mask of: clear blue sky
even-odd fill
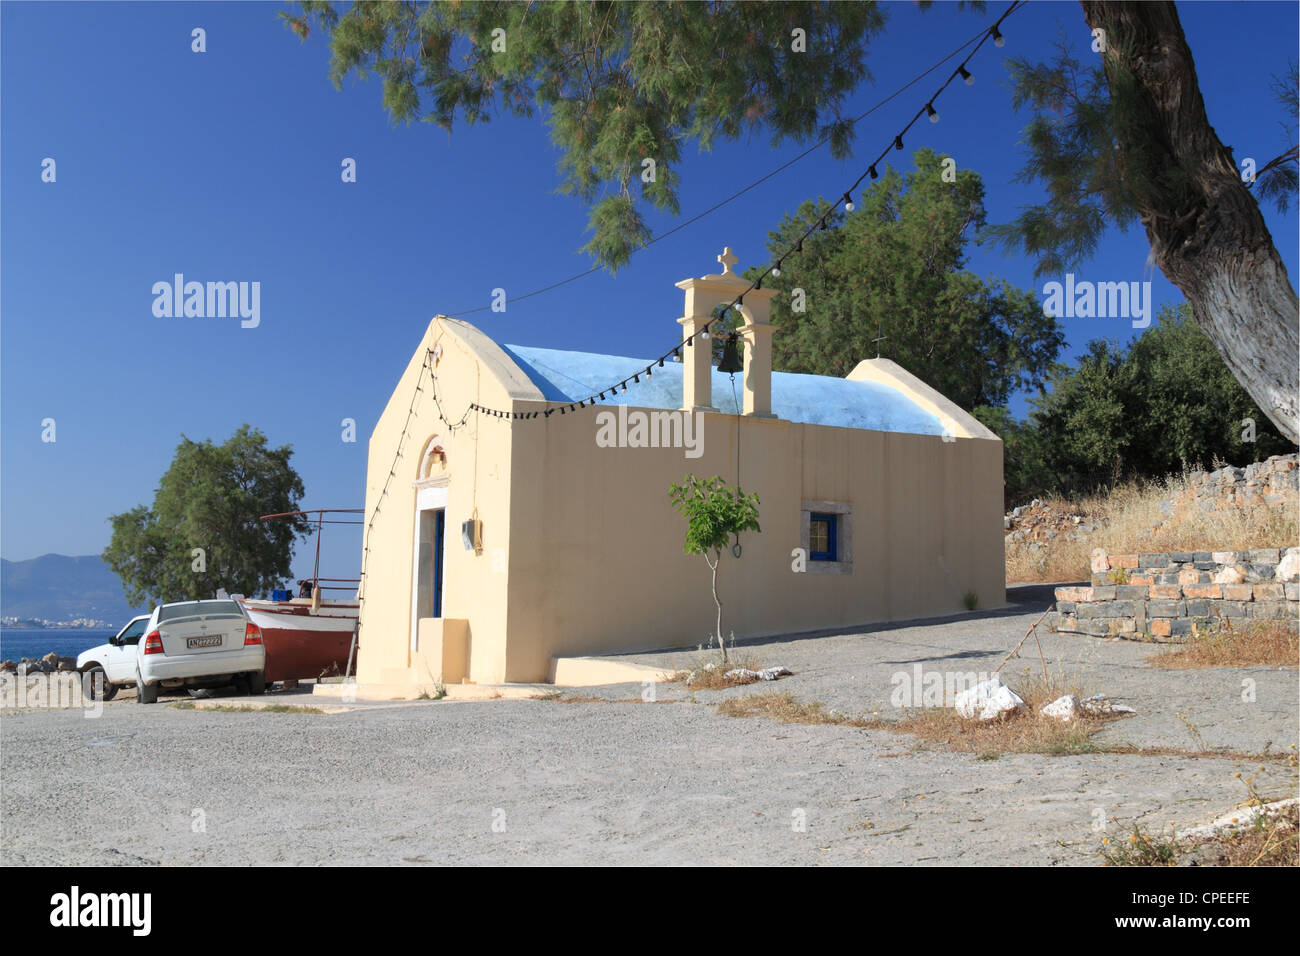
[[[303,45],[277,19],[278,4],[6,3],[0,6],[0,173],[3,191],[0,213],[0,554],[15,561],[46,553],[97,554],[109,540],[108,515],[149,501],[180,437],[225,439],[245,420],[294,450],[309,507],[361,507],[368,435],[431,315],[483,306],[498,285],[514,296],[583,270],[586,211],[580,201],[556,194],[556,152],[540,120],[505,120],[448,134],[426,123],[394,128],[380,106],[380,83],[350,80],[340,93],[327,81],[328,49],[318,35]],[[673,282],[710,271],[723,244],[734,246],[744,268],[762,258],[768,229],[806,197],[838,196],[938,84],[927,81],[862,124],[855,160],[839,164],[822,151],[636,258],[615,277],[599,274],[498,312],[467,316],[501,342],[632,355],[659,355],[674,339],[683,301]],[[919,123],[899,158],[926,144],[984,176],[990,221],[1005,221],[1042,193],[1011,181],[1023,158],[1016,144],[1025,118],[1011,112],[1003,59],[1014,54],[1046,59],[1060,30],[1082,51],[1090,40],[1077,3],[1032,3],[1006,22],[1004,49],[987,44],[973,65],[976,85],[954,84],[939,102],[940,124]],[[1297,56],[1296,3],[1181,3],[1180,8],[1211,120],[1224,143],[1262,163],[1287,147],[1268,82]],[[848,112],[858,113],[993,21],[1005,3],[978,14],[941,3],[924,14],[910,3],[893,3],[887,30],[869,56],[874,82],[857,90]],[[681,207],[688,216],[774,168],[804,148],[792,143],[773,150],[761,134],[684,162]],[[236,319],[154,318],[152,284],[178,272],[190,279],[261,282],[261,327],[244,330]],[[1076,270],[1081,278],[1142,280],[1148,248],[1141,230],[1109,236],[1097,258]],[[970,267],[1036,290],[1031,262],[975,249]],[[324,574],[354,576],[359,563],[359,534],[337,528],[326,550]],[[1066,320],[1070,356],[1095,337],[1131,338],[1128,320]],[[1268,208],[1264,215],[1295,280],[1297,220]],[[1156,305],[1182,298],[1157,271]],[[358,183],[340,182],[342,158],[358,160]],[[207,30],[207,53],[190,52],[192,28]],[[342,443],[340,421],[356,419],[359,441]],[[43,158],[57,161],[57,184],[41,183]],[[57,442],[40,441],[44,418],[57,420]],[[311,568],[306,546],[294,570]]]

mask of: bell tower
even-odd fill
[[[675,284],[685,292],[684,315],[678,321],[683,327],[683,340],[690,338],[693,344],[683,348],[683,411],[718,412],[711,402],[712,352],[709,341],[694,337],[712,318],[713,310],[745,293],[740,309],[744,322],[736,331],[744,343],[743,410],[745,415],[757,417],[774,417],[771,412],[771,335],[775,328],[770,323],[770,302],[777,290],[753,289],[746,292],[750,284],[732,269],[738,260],[729,246],[716,258],[723,268],[722,272],[683,280]]]

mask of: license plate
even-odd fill
[[[207,647],[220,646],[223,640],[221,636],[210,636],[208,637],[196,637],[187,639],[187,648],[193,649]]]

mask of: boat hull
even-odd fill
[[[343,674],[347,666],[358,610],[356,605],[324,605],[314,613],[309,605],[282,602],[244,601],[243,605],[250,620],[261,629],[265,650],[265,682],[315,679],[320,677]]]

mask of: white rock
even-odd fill
[[[1230,566],[1222,569],[1213,575],[1213,583],[1218,584],[1239,584],[1243,582],[1244,576],[1236,567]]]
[[[1001,682],[999,678],[995,677],[980,683],[957,695],[955,702],[956,711],[961,716],[967,718],[977,717],[981,720],[992,720],[1006,713],[1019,711],[1024,705],[1024,701]]]
[[[1066,723],[1070,722],[1077,716],[1080,709],[1080,702],[1074,695],[1063,695],[1040,709],[1040,713],[1044,715]]]
[[[1133,708],[1123,705],[1112,703],[1106,695],[1098,694],[1079,702],[1083,713],[1094,716],[1108,715],[1118,713],[1136,713]]]
[[[1212,837],[1224,832],[1242,829],[1253,825],[1262,816],[1271,817],[1300,802],[1296,797],[1259,806],[1248,806],[1225,814],[1208,825],[1177,831],[1176,838],[1180,840]]]
[[[724,678],[739,684],[753,683],[759,681],[776,681],[779,677],[792,675],[793,671],[783,666],[774,666],[755,671],[748,668],[734,668],[724,673]]]
[[[1276,580],[1288,583],[1300,581],[1300,548],[1289,548],[1285,552],[1275,571]]]

